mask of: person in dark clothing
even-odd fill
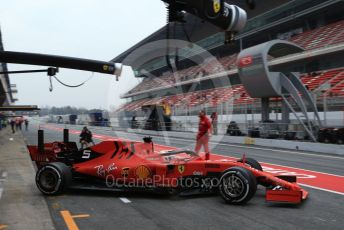
[[[19,118],[16,118],[15,121],[16,131],[19,131],[20,127],[19,129],[20,126],[20,123]]]
[[[12,133],[15,133],[15,127],[16,123],[14,119],[11,119],[10,123],[12,131]]]
[[[95,144],[92,138],[92,134],[90,130],[85,126],[80,134],[80,139],[81,147],[83,150],[84,146],[88,147],[90,143]]]
[[[24,122],[25,124],[25,130],[28,131],[28,126],[29,122],[26,118]]]
[[[19,130],[22,130],[23,119],[21,117],[19,120]]]

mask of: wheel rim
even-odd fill
[[[41,174],[39,180],[39,182],[43,190],[50,191],[55,189],[58,182],[58,177],[55,172],[48,170],[41,172]]]
[[[224,178],[223,183],[223,188],[226,194],[227,194],[231,197],[234,198],[238,197],[242,195],[245,189],[245,185],[242,179],[236,175],[232,174],[232,175],[226,178]]]

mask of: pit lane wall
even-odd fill
[[[329,154],[344,155],[344,146],[342,145],[329,144],[317,143],[306,142],[294,141],[271,139],[253,138],[240,136],[241,137],[231,136],[227,136],[217,135],[219,136],[213,135],[210,142],[217,142],[219,141],[230,144],[237,144],[255,147],[263,147],[284,149],[288,150],[299,151],[315,152]],[[145,135],[157,136],[163,136],[173,138],[189,139],[196,135],[185,132],[165,132],[159,131],[139,130],[137,129],[133,130],[129,129],[126,131],[140,134]]]

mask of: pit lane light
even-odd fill
[[[242,31],[246,25],[247,19],[247,15],[246,11],[235,5],[229,4],[223,0],[161,0],[168,4],[169,14],[169,18],[175,19],[177,21],[184,21],[181,17],[181,12],[187,12],[213,24],[226,32],[226,43],[227,43],[234,39],[234,35]],[[248,7],[252,9],[255,7],[255,0],[246,0]],[[175,15],[179,17],[171,17],[171,15]]]

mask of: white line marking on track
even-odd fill
[[[7,172],[3,172],[2,174],[2,178],[4,178],[4,180],[7,176],[8,175]]]
[[[118,198],[124,203],[131,203],[131,201],[129,199],[125,198],[121,197],[123,198]]]
[[[343,195],[344,197],[344,193],[334,191],[326,189],[321,188],[314,186],[308,185],[301,183],[297,183],[302,186],[307,187],[314,189],[323,191],[333,193],[339,195]]]

